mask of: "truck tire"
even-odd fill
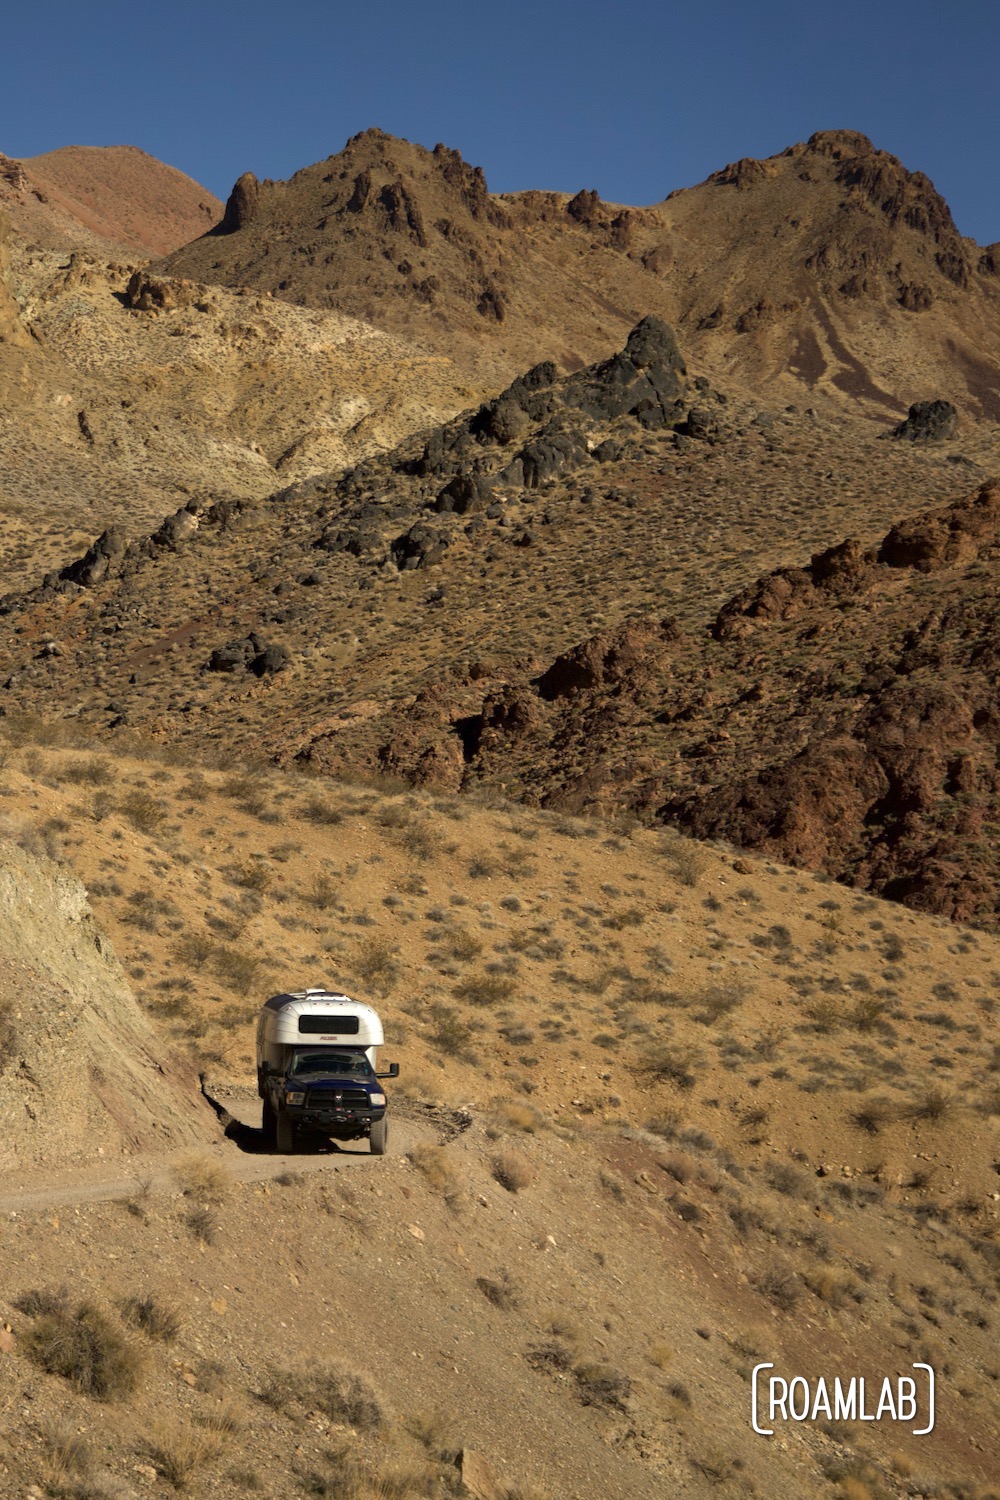
[[[262,1132],[264,1145],[267,1150],[274,1150],[276,1142],[276,1118],[274,1109],[269,1098],[265,1095],[262,1105]]]
[[[371,1154],[381,1155],[386,1153],[388,1137],[388,1123],[387,1116],[383,1115],[381,1119],[372,1123],[370,1130],[370,1150]]]
[[[277,1149],[280,1154],[291,1154],[295,1152],[297,1144],[297,1133],[294,1123],[285,1110],[278,1110],[276,1117],[276,1141]]]

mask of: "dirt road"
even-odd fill
[[[197,1152],[220,1163],[234,1182],[264,1181],[290,1171],[298,1173],[327,1172],[345,1167],[363,1167],[377,1172],[394,1156],[403,1155],[419,1144],[440,1139],[441,1129],[431,1122],[411,1118],[396,1110],[391,1119],[387,1157],[372,1158],[366,1141],[329,1144],[290,1155],[266,1151],[261,1130],[261,1103],[254,1090],[222,1087],[204,1092],[218,1119],[218,1135]],[[138,1194],[178,1191],[176,1165],[192,1153],[189,1149],[153,1156],[136,1157],[127,1162],[98,1162],[91,1166],[54,1169],[50,1175],[36,1171],[6,1178],[0,1197],[0,1215],[134,1196]]]

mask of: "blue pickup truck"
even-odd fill
[[[273,995],[262,1008],[257,1023],[257,1085],[262,1102],[262,1125],[266,1145],[282,1153],[294,1153],[305,1139],[368,1140],[371,1154],[385,1154],[388,1143],[387,1098],[381,1081],[398,1076],[398,1064],[391,1064],[386,1072],[377,1072],[377,1053],[384,1040],[382,1022],[372,1007],[325,988]]]

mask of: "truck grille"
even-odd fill
[[[342,1110],[367,1107],[369,1103],[368,1093],[364,1090],[346,1088],[342,1090],[336,1090],[325,1088],[309,1089],[305,1107]]]

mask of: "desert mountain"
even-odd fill
[[[535,366],[492,402],[339,475],[300,481],[261,501],[192,499],[149,535],[112,528],[32,590],[8,595],[0,606],[14,628],[0,666],[8,713],[70,714],[99,731],[140,732],[205,750],[223,743],[330,773],[377,771],[453,790],[486,782],[527,801],[679,823],[747,843],[952,915],[990,918],[993,723],[988,706],[996,492],[987,485],[966,501],[970,473],[1000,461],[991,435],[914,443],[873,433],[870,423],[751,408],[689,372],[670,329],[648,317],[614,357],[561,378],[552,364]],[[837,505],[816,504],[836,472]],[[755,582],[776,561],[784,567],[774,581]]]
[[[1000,255],[961,237],[933,183],[853,131],[822,132],[768,160],[742,160],[646,209],[603,203],[594,192],[491,195],[481,171],[441,144],[430,151],[372,129],[351,139],[342,152],[277,183],[245,174],[234,188],[219,225],[169,258],[164,269],[202,281],[249,285],[302,305],[339,310],[462,357],[488,381],[494,370],[507,378],[541,357],[570,370],[606,354],[640,316],[655,312],[675,326],[700,367],[722,384],[766,392],[771,400],[832,399],[882,417],[945,389],[975,418],[1000,416]]]
[[[98,147],[68,146],[32,158],[16,159],[0,154],[0,209],[5,211],[25,238],[52,248],[100,250],[110,244],[147,256],[164,255],[205,231],[217,220],[222,206],[210,192],[184,174],[133,146]]]

